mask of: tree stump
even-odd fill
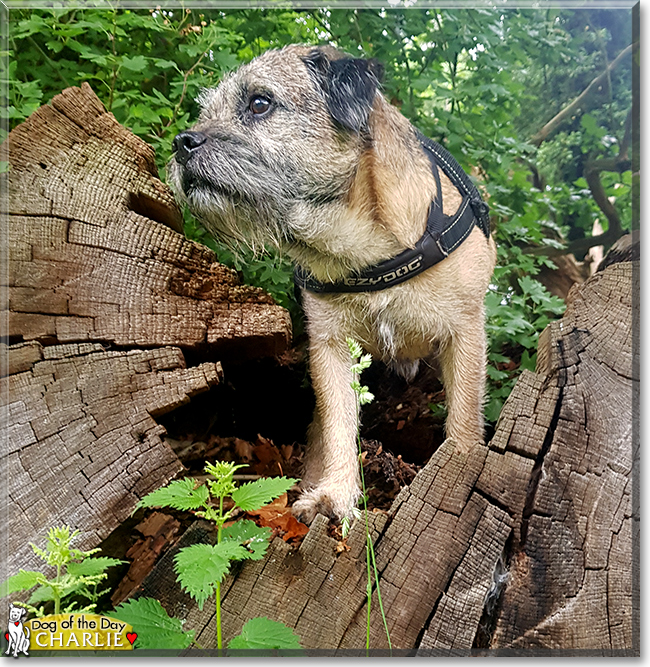
[[[235,271],[217,263],[214,252],[181,236],[182,218],[169,189],[158,179],[153,150],[123,127],[104,108],[87,83],[66,90],[11,132],[5,145],[11,169],[1,180],[8,254],[0,326],[3,339],[1,403],[4,417],[2,463],[4,535],[4,577],[39,564],[27,543],[41,538],[51,526],[66,523],[82,531],[79,548],[92,548],[130,515],[140,497],[167,482],[183,468],[176,456],[160,437],[164,430],[154,419],[220,382],[223,356],[242,360],[282,353],[290,341],[289,314],[260,289],[240,285]],[[183,351],[191,351],[201,364],[188,368]]]
[[[385,613],[395,654],[442,655],[480,654],[489,650],[505,655],[539,655],[549,651],[577,655],[639,655],[638,537],[637,432],[633,438],[633,417],[638,418],[638,368],[633,361],[633,294],[638,295],[638,272],[630,262],[611,266],[571,291],[567,314],[547,328],[540,340],[537,373],[524,372],[505,405],[492,442],[464,456],[447,440],[409,486],[402,489],[388,515],[372,514],[370,518]],[[276,537],[263,561],[249,562],[222,587],[224,641],[239,633],[245,621],[264,614],[295,629],[304,647],[320,653],[351,648],[363,653],[367,623],[364,521],[355,522],[346,543],[350,550],[341,550],[327,532],[328,521],[319,515],[297,551]],[[161,560],[138,593],[160,598],[170,613],[187,619],[202,646],[215,646],[212,604],[201,613],[176,582],[171,562],[179,547],[198,541],[214,541],[214,535],[200,521]],[[375,590],[371,610],[371,648],[388,648]]]

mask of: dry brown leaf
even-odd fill
[[[246,461],[252,460],[254,448],[253,444],[247,441],[243,440],[239,438],[235,438],[234,442],[235,448],[235,452],[238,457]]]
[[[249,515],[257,519],[258,525],[265,526],[272,528],[276,534],[280,534],[285,542],[306,535],[309,529],[308,526],[300,522],[292,515],[291,510],[287,505],[287,494],[285,493],[271,503],[257,510],[248,512]]]

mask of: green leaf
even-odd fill
[[[0,585],[0,598],[3,598],[15,592],[29,590],[44,580],[44,576],[39,572],[21,570],[17,574],[10,577],[1,584]]]
[[[72,562],[67,565],[67,574],[75,576],[91,576],[101,574],[110,567],[126,563],[127,561],[106,557],[99,557],[95,558],[89,558],[80,563],[76,563]]]
[[[243,626],[241,634],[233,638],[227,646],[231,649],[302,649],[298,637],[291,628],[280,622],[274,621],[266,617],[258,617],[250,620]]]
[[[271,529],[267,527],[258,527],[253,521],[245,519],[236,522],[232,525],[223,529],[221,537],[222,543],[227,541],[242,545],[248,552],[247,558],[251,560],[259,560],[263,558],[267,550],[271,534]]]
[[[189,647],[194,639],[195,632],[192,630],[185,633],[182,629],[183,621],[169,616],[158,600],[150,598],[140,598],[118,605],[113,612],[106,612],[105,615],[131,625],[134,631],[138,634],[134,647],[140,649],[183,649]]]
[[[136,507],[162,507],[167,506],[182,510],[188,510],[197,509],[207,504],[209,495],[206,487],[202,485],[195,489],[196,481],[192,478],[185,478],[185,479],[173,481],[165,487],[160,488],[141,499]]]
[[[202,610],[204,602],[212,595],[217,583],[221,581],[230,568],[230,561],[248,558],[248,552],[244,547],[233,542],[223,542],[217,545],[197,544],[181,549],[174,559],[175,570],[178,575],[178,580],[184,590],[197,601],[200,610]]]
[[[121,63],[122,67],[132,71],[141,71],[146,67],[147,63],[147,59],[142,55],[138,55],[133,57],[124,57]]]
[[[51,587],[47,585],[43,585],[38,587],[31,595],[27,603],[34,605],[38,603],[53,600],[55,599],[54,591]]]
[[[284,493],[295,484],[299,480],[283,477],[277,478],[264,478],[239,486],[236,490],[232,492],[231,497],[235,504],[243,510],[248,511],[259,509]]]
[[[492,366],[487,365],[486,370],[487,374],[491,379],[499,381],[506,379],[510,376],[508,373],[497,369]]]

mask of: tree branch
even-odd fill
[[[586,106],[586,103],[592,94],[598,90],[608,78],[612,71],[632,52],[633,48],[638,48],[638,41],[624,49],[619,54],[600,75],[593,79],[584,91],[571,103],[563,109],[540,130],[531,138],[531,143],[538,146],[552,134],[566,119],[570,117],[580,108]]]

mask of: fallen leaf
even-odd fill
[[[257,441],[253,449],[254,456],[260,462],[254,466],[256,473],[263,476],[276,475],[281,468],[280,464],[282,459],[282,456],[279,449],[274,445],[272,441],[258,434]]]
[[[271,503],[257,510],[246,513],[252,518],[257,519],[256,523],[261,526],[266,526],[271,528],[286,541],[306,535],[309,529],[308,526],[298,521],[291,512],[291,508],[287,507],[287,494],[285,493]]]
[[[234,442],[235,448],[235,452],[237,456],[246,461],[252,460],[254,448],[253,444],[247,441],[243,440],[239,438],[235,438]]]

